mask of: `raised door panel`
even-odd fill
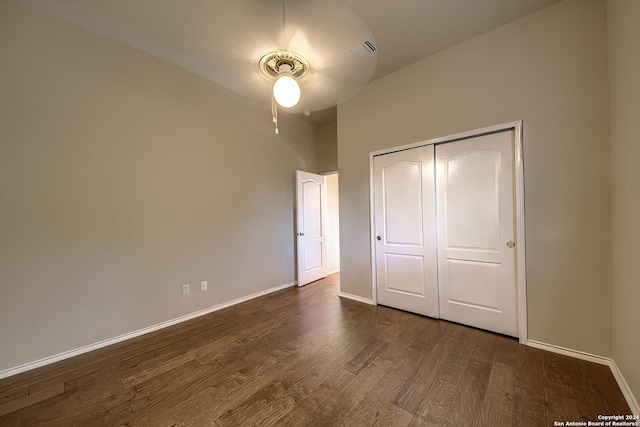
[[[420,256],[388,253],[385,258],[386,278],[386,290],[389,292],[396,292],[423,297],[425,294],[424,257]]]
[[[322,203],[321,199],[322,189],[322,185],[320,182],[312,181],[306,181],[302,183],[303,203],[303,225],[302,229],[306,237],[322,237]]]
[[[500,153],[495,151],[469,151],[445,160],[443,165],[444,169],[445,213],[447,245],[448,249],[460,249],[497,252],[500,245],[499,190]]]
[[[422,186],[422,163],[415,161],[400,161],[382,169],[384,218],[384,235],[386,244],[421,246],[423,245],[422,221],[423,217]]]
[[[448,272],[449,292],[448,303],[453,304],[457,304],[482,310],[490,310],[500,312],[499,293],[498,285],[500,281],[500,264],[479,262],[463,260],[448,259]]]

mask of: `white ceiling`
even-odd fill
[[[335,119],[335,106],[340,95],[446,48],[560,1],[558,0],[283,0],[166,0],[29,0],[30,4],[67,21],[126,44],[190,71],[204,78],[255,100],[264,102],[265,109],[269,109],[271,83],[258,72],[258,61],[264,53],[277,48],[288,48],[303,54],[311,64],[312,72],[301,82],[302,100],[291,112],[312,111],[310,121],[319,124]],[[373,41],[380,49],[374,53],[368,53],[361,47],[364,40]]]

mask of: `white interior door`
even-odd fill
[[[439,145],[435,148],[436,158],[438,257],[440,312],[441,318],[513,336],[518,336],[517,315],[517,300],[515,280],[515,230],[514,217],[513,144],[515,132],[511,130]]]
[[[431,145],[374,157],[374,184],[376,276],[377,303],[438,318],[438,302],[435,223],[434,162],[433,146]]]
[[[296,171],[296,208],[297,270],[297,284],[301,286],[327,276],[326,261],[325,220],[325,200],[326,184],[324,176],[302,171]]]

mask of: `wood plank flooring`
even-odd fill
[[[599,414],[629,414],[629,409],[608,367],[519,345],[516,340],[448,322],[436,320],[380,306],[376,307],[338,297],[339,274],[300,288],[287,289],[159,331],[0,381],[0,426],[235,426],[239,425],[330,426],[543,426],[559,421],[596,420]]]

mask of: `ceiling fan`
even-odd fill
[[[275,125],[275,133],[278,134],[278,106],[288,109],[295,107],[299,102],[301,97],[301,89],[298,82],[303,80],[311,74],[312,70],[310,62],[306,57],[289,46],[297,44],[296,38],[300,38],[300,34],[304,35],[308,32],[313,32],[315,28],[302,26],[300,31],[291,38],[287,32],[286,21],[286,0],[282,0],[282,27],[280,40],[284,40],[285,47],[272,50],[262,55],[258,62],[260,74],[273,82],[271,101],[272,113],[272,119]],[[351,53],[358,61],[365,52],[376,53],[378,48],[372,40],[364,40],[360,46],[356,46],[352,49],[343,48]],[[313,11],[301,9],[303,13],[299,13],[298,18],[304,23],[306,14]],[[340,15],[340,8],[334,5],[331,14],[327,18],[332,18],[336,13]],[[308,46],[309,55],[313,55],[313,46]],[[305,109],[305,115],[310,115],[311,110]],[[321,67],[319,73],[326,71]],[[320,89],[328,90],[321,85]],[[311,3],[307,2],[307,7]],[[307,37],[303,37],[306,42]]]
[[[190,71],[210,81],[245,96],[259,108],[269,105],[264,101],[271,100],[273,85],[265,84],[265,77],[275,82],[280,73],[289,74],[299,86],[301,93],[299,102],[286,110],[291,113],[312,113],[336,106],[338,97],[368,82],[376,69],[377,59],[377,48],[371,32],[363,19],[342,0],[261,0],[199,0],[159,2],[152,0],[29,0],[29,4],[67,21],[126,44]]]
[[[268,79],[273,80],[272,99],[272,119],[275,125],[275,133],[278,134],[277,105],[289,109],[298,104],[301,96],[301,91],[298,81],[307,76],[311,70],[309,62],[301,55],[293,51],[284,49],[277,49],[262,56],[259,61],[259,69],[261,74]]]

